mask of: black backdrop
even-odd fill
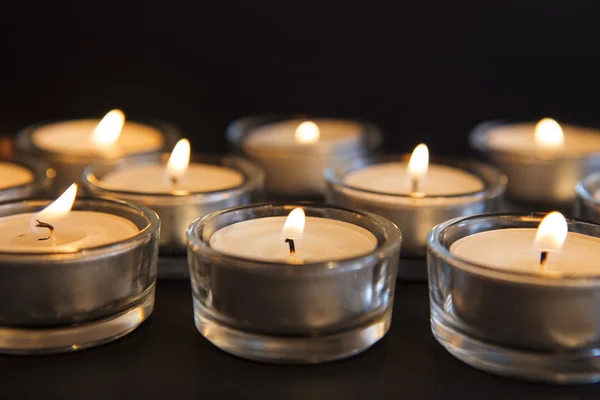
[[[380,125],[385,131],[388,151],[406,151],[425,140],[436,154],[467,153],[466,134],[475,123],[492,118],[535,119],[545,116],[582,124],[597,124],[600,60],[599,2],[589,1],[442,1],[413,0],[345,2],[223,1],[127,1],[120,2],[4,2],[0,11],[0,133],[11,134],[26,124],[46,119],[99,116],[115,106],[123,109],[131,119],[158,117],[177,123],[191,139],[196,151],[226,151],[223,130],[229,121],[243,115],[272,112],[304,112],[366,118]]]

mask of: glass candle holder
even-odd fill
[[[342,207],[369,211],[387,218],[399,227],[403,235],[402,258],[416,258],[425,256],[427,235],[431,228],[440,223],[456,217],[498,211],[502,204],[502,199],[506,184],[506,177],[494,168],[485,164],[469,160],[433,160],[432,163],[454,167],[470,173],[481,179],[485,187],[479,192],[445,196],[433,196],[413,197],[409,195],[380,193],[350,186],[345,182],[345,178],[349,173],[375,164],[398,161],[408,162],[410,155],[398,155],[394,156],[370,157],[355,158],[349,162],[325,171],[327,203]],[[422,263],[413,263],[400,261],[398,275],[399,279],[420,280],[427,280],[427,274]]]
[[[600,153],[564,154],[546,158],[530,153],[521,153],[504,151],[494,148],[490,140],[490,134],[499,129],[527,129],[533,137],[534,124],[512,124],[500,121],[489,121],[479,125],[470,133],[470,142],[472,147],[484,155],[491,163],[495,165],[508,176],[507,197],[527,203],[538,204],[560,209],[571,208],[575,195],[574,189],[578,181],[593,172],[600,170]],[[565,134],[571,129],[584,129],[564,125]]]
[[[0,352],[22,354],[54,353],[79,350],[112,341],[132,331],[150,315],[153,309],[158,250],[159,220],[155,213],[145,207],[122,202],[100,199],[77,199],[72,210],[98,211],[123,217],[134,223],[141,230],[135,236],[116,243],[63,253],[18,253],[0,252]],[[25,200],[0,205],[0,217],[23,213],[36,212],[50,204],[50,200]]]
[[[352,158],[370,153],[378,148],[382,140],[380,130],[374,125],[369,122],[327,118],[316,118],[310,119],[318,124],[325,122],[332,123],[351,124],[360,131],[358,139],[350,145],[342,146],[333,145],[313,151],[310,145],[286,150],[247,145],[248,138],[257,130],[270,125],[287,121],[300,123],[311,118],[304,116],[293,116],[262,116],[242,118],[230,124],[227,129],[226,136],[232,148],[235,152],[255,161],[265,169],[266,175],[265,190],[272,197],[282,199],[305,198],[318,198],[323,196],[324,183],[322,174],[324,170],[336,164]]]
[[[511,228],[537,228],[545,214],[492,214],[453,219],[437,226],[430,232],[428,239],[428,265],[432,331],[436,339],[454,356],[473,367],[492,373],[515,378],[556,383],[579,383],[600,381],[600,275],[584,276],[571,275],[549,276],[523,271],[502,270],[472,263],[456,257],[450,250],[451,245],[462,238],[482,232]],[[574,232],[600,238],[600,226],[575,219],[567,219],[569,232]]]
[[[68,154],[46,150],[38,146],[32,138],[37,130],[51,124],[47,122],[33,125],[26,128],[19,132],[15,140],[16,153],[28,156],[29,157],[42,160],[50,166],[55,171],[55,175],[52,186],[52,195],[57,196],[61,194],[74,182],[82,184],[82,178],[85,167],[91,164],[103,164],[108,166],[116,164],[123,155],[116,153],[108,153],[104,155],[99,154],[93,155],[88,154],[84,155]],[[163,136],[163,142],[162,147],[149,153],[171,150],[181,135],[178,129],[172,124],[160,121],[154,121],[144,124],[159,131]]]
[[[595,173],[588,176],[577,184],[576,189],[575,215],[578,217],[595,222],[600,222],[600,173]]]
[[[0,189],[0,202],[5,202],[36,197],[45,197],[49,192],[55,172],[55,171],[47,166],[43,161],[37,160],[33,160],[27,157],[20,156],[0,157],[0,163],[8,163],[15,164],[29,171],[32,175],[32,181],[15,186],[10,186]]]
[[[226,352],[253,360],[278,363],[317,363],[349,357],[367,349],[384,336],[390,326],[401,237],[398,229],[392,222],[373,214],[323,206],[259,204],[219,211],[194,222],[188,229],[188,257],[193,295],[195,323],[197,328],[204,337]],[[219,230],[238,222],[277,216],[286,216],[296,207],[303,208],[307,216],[345,222],[366,229],[377,239],[376,248],[365,255],[352,258],[303,264],[257,261],[224,254],[213,249],[210,244],[211,237]]]
[[[198,218],[218,210],[248,204],[262,200],[262,190],[264,179],[264,173],[261,168],[251,162],[235,156],[206,156],[192,155],[190,162],[195,163],[200,163],[226,167],[241,173],[244,178],[243,182],[238,186],[223,190],[208,192],[199,192],[175,191],[171,193],[142,193],[111,189],[104,184],[102,180],[106,174],[134,166],[147,165],[166,165],[170,153],[125,157],[114,165],[108,165],[102,164],[89,166],[85,171],[83,181],[88,191],[93,195],[108,198],[119,199],[147,206],[158,214],[161,221],[160,252],[161,256],[185,256],[187,247],[186,231],[190,224]]]

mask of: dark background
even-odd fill
[[[438,154],[467,153],[466,134],[476,123],[491,118],[536,119],[549,115],[560,121],[588,124],[597,124],[600,60],[599,22],[600,3],[592,1],[436,1],[416,0],[344,2],[234,1],[147,1],[108,2],[5,2],[0,11],[0,133],[11,134],[23,126],[41,120],[100,116],[112,108],[122,108],[130,119],[162,118],[178,124],[191,139],[196,151],[226,151],[223,131],[229,121],[248,114],[300,112],[366,118],[380,125],[386,133],[387,151],[407,151],[423,140]]]

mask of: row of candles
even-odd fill
[[[544,371],[550,355],[580,357],[600,340],[599,318],[590,311],[599,308],[595,255],[600,249],[600,226],[555,214],[489,215],[499,210],[505,190],[513,199],[561,206],[575,199],[575,184],[594,169],[600,146],[600,133],[590,129],[561,125],[548,118],[535,125],[487,123],[474,129],[470,142],[503,170],[472,160],[430,160],[427,145],[419,144],[411,156],[371,156],[382,140],[378,128],[366,122],[328,119],[309,120],[248,118],[232,123],[227,137],[242,156],[210,157],[190,154],[190,144],[169,126],[125,122],[124,113],[113,109],[101,121],[77,120],[35,126],[22,131],[15,140],[15,157],[0,162],[0,199],[8,202],[0,205],[0,285],[5,301],[0,306],[0,336],[18,335],[20,339],[0,340],[1,351],[27,353],[81,348],[111,340],[138,326],[152,311],[159,243],[161,255],[188,255],[196,324],[201,334],[224,350],[248,358],[271,361],[319,362],[346,357],[365,349],[384,336],[389,328],[396,275],[402,276],[403,262],[398,269],[401,243],[403,257],[423,257],[427,249],[433,334],[452,354],[477,367],[504,374],[551,381],[590,381],[600,379],[600,371],[590,362],[572,374],[564,360]],[[263,189],[270,195],[298,198],[324,194],[329,206],[304,206],[252,204],[263,198]],[[582,203],[594,203],[593,177],[580,185]],[[60,196],[55,202],[20,200],[48,189]],[[499,349],[506,353],[502,361],[481,363],[482,358]],[[75,182],[96,199],[76,200],[77,186]],[[39,327],[61,331],[40,341]],[[521,360],[543,354],[535,368]],[[474,356],[457,343],[479,346]],[[547,301],[563,302],[559,308],[547,308]],[[82,337],[81,323],[90,328]]]

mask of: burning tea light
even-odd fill
[[[600,164],[600,130],[561,124],[550,118],[544,118],[536,124],[506,124],[491,122],[480,125],[472,132],[470,140],[473,147],[485,153],[509,177],[508,195],[519,200],[540,203],[548,203],[559,206],[572,201],[575,195],[574,188],[577,182],[591,172],[597,169]]]
[[[266,188],[269,193],[281,196],[318,196],[322,194],[323,186],[323,170],[333,164],[368,152],[380,144],[380,133],[374,126],[361,122],[339,119],[326,119],[320,118],[309,120],[295,119],[283,120],[263,118],[247,118],[232,123],[228,129],[228,139],[238,150],[264,167],[267,174]]]
[[[210,244],[213,249],[222,253],[243,258],[261,261],[292,263],[322,262],[356,257],[367,253],[375,249],[377,242],[375,236],[365,229],[345,222],[322,218],[309,217],[305,219],[304,211],[300,208],[296,208],[286,217],[277,217],[261,218],[235,223],[219,230],[211,237]]]
[[[195,192],[207,192],[220,191],[240,186],[244,181],[243,174],[231,168],[207,164],[195,163],[189,164],[190,158],[190,142],[186,139],[181,139],[173,149],[166,166],[162,164],[130,166],[126,169],[116,170],[103,176],[99,183],[108,190],[142,193],[153,193],[183,195]]]
[[[564,134],[560,125],[554,120],[550,118],[544,118],[537,123],[534,130],[535,151],[538,156],[544,158],[549,158],[556,157],[563,153],[564,149]]]
[[[411,197],[446,196],[477,193],[484,189],[484,181],[476,175],[456,167],[440,164],[429,164],[429,152],[426,144],[420,144],[414,150],[408,162],[393,162],[381,163],[348,172],[344,178],[344,183],[350,187],[385,195],[407,195]],[[438,198],[434,201],[438,204],[444,202],[451,203],[457,200],[452,198]]]
[[[116,215],[91,211],[71,211],[77,192],[77,184],[72,184],[70,188],[53,203],[38,213],[28,213],[12,215],[0,218],[0,252],[33,253],[60,252],[75,252],[86,248],[99,246],[124,240],[136,234],[140,230],[130,221]]]
[[[125,114],[119,110],[111,110],[100,121],[92,120],[76,120],[53,123],[40,126],[33,131],[31,137],[32,142],[41,149],[55,153],[83,156],[120,156],[133,153],[156,151],[162,148],[164,141],[163,134],[157,129],[150,126],[133,122],[125,122]]]
[[[164,123],[161,128],[134,122],[125,121],[125,114],[119,110],[111,110],[100,120],[85,119],[65,121],[35,126],[26,129],[19,134],[16,142],[18,151],[46,159],[51,166],[56,170],[56,190],[63,192],[71,182],[80,180],[85,166],[91,163],[111,163],[119,158],[127,155],[156,152],[167,146],[174,135],[172,128],[166,129]]]
[[[213,213],[192,223],[188,230],[188,259],[194,299],[194,310],[196,325],[201,334],[221,349],[245,358],[270,362],[316,363],[348,357],[365,350],[385,335],[390,325],[399,250],[401,239],[399,230],[393,223],[373,214],[320,206],[306,206],[298,207],[261,204],[234,208]],[[221,340],[224,334],[236,336],[236,340]]]
[[[491,167],[475,162],[455,162],[429,163],[429,152],[426,144],[421,144],[416,147],[408,161],[401,157],[393,157],[369,159],[356,159],[351,163],[329,170],[324,174],[327,181],[326,199],[329,203],[353,209],[364,209],[386,217],[395,223],[403,233],[403,256],[423,256],[425,252],[426,237],[430,229],[439,223],[458,216],[494,211],[499,207],[505,184],[505,177]],[[399,270],[399,277],[426,279],[426,271],[422,268],[417,271],[404,270],[402,263]]]
[[[89,192],[106,197],[122,199],[146,205],[154,210],[161,217],[161,254],[181,255],[185,253],[185,232],[190,223],[197,218],[213,211],[258,200],[262,186],[263,174],[258,167],[249,162],[233,157],[209,159],[196,158],[196,162],[190,163],[190,142],[186,139],[181,139],[175,146],[171,153],[149,157],[136,157],[126,158],[114,166],[92,166],[86,170],[84,180]]]
[[[567,219],[558,211],[541,216],[533,214],[481,215],[456,219],[442,223],[433,229],[428,238],[428,263],[430,286],[432,330],[437,340],[456,357],[476,367],[494,373],[521,378],[560,383],[592,382],[600,380],[600,368],[598,362],[600,335],[600,267],[597,261],[600,250],[600,226],[574,219]]]
[[[521,228],[490,230],[465,237],[453,243],[450,250],[455,256],[468,262],[484,265],[498,269],[520,272],[538,273],[542,275],[554,276],[563,275],[592,275],[600,273],[600,268],[597,262],[597,254],[600,254],[600,239],[590,236],[573,232],[568,233],[567,223],[563,215],[558,212],[552,212],[545,217],[540,224],[538,229],[529,229]]]
[[[0,353],[47,353],[73,351],[105,343],[131,332],[151,314],[154,303],[154,286],[156,275],[159,220],[153,212],[142,206],[102,199],[76,199],[77,185],[73,184],[53,202],[31,199],[0,204],[0,291],[2,299],[0,303]]]

